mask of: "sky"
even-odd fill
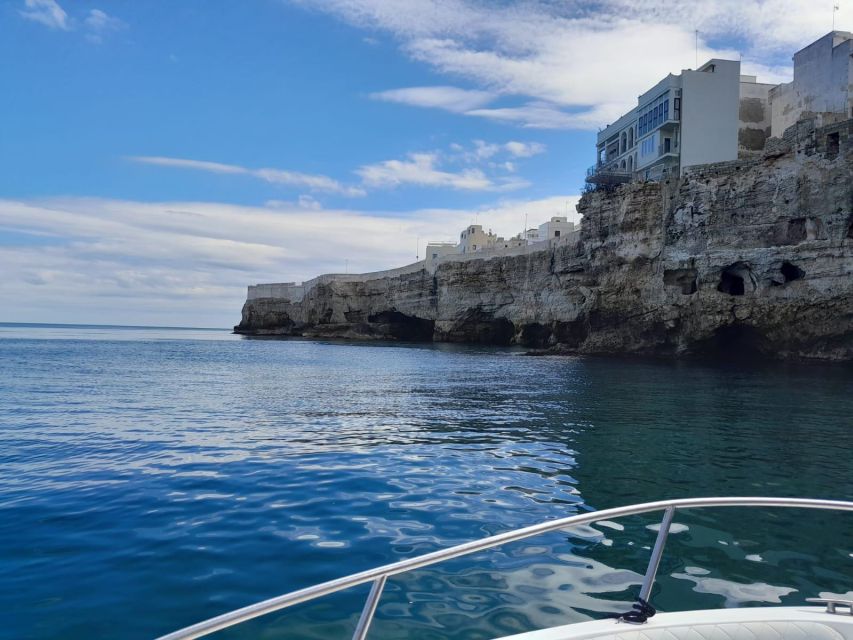
[[[306,280],[321,273],[379,270],[412,263],[430,240],[453,240],[472,221],[508,237],[559,214],[578,220],[575,208],[587,166],[593,164],[595,131],[632,107],[637,96],[663,77],[713,57],[741,59],[743,71],[769,83],[791,80],[791,54],[832,29],[833,0],[524,0],[145,0],[0,0],[0,321],[230,327],[238,322],[247,284]],[[840,0],[835,18],[838,28],[853,29],[853,0]]]

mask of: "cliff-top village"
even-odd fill
[[[610,188],[633,181],[659,181],[685,174],[701,166],[760,156],[770,138],[781,138],[800,121],[809,120],[817,129],[853,118],[853,33],[834,30],[794,54],[793,81],[779,85],[761,83],[756,76],[742,75],[740,60],[711,59],[696,70],[684,70],[678,75],[670,74],[637,98],[637,106],[598,132],[596,144],[596,162],[586,174],[589,189]],[[282,297],[299,300],[312,285],[334,279],[349,281],[399,275],[424,269],[432,273],[440,264],[496,256],[520,255],[579,241],[581,229],[565,216],[553,216],[550,220],[507,239],[473,223],[459,233],[459,242],[428,241],[424,259],[404,267],[365,274],[329,274],[301,283],[250,285],[247,298]],[[838,133],[831,133],[820,143],[828,150],[839,147]]]

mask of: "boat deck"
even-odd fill
[[[831,614],[823,607],[757,607],[737,609],[705,610],[657,614],[645,623],[637,625],[614,620],[602,620],[573,624],[505,637],[500,640],[853,640],[853,617],[846,609]]]

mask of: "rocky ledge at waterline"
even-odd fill
[[[387,339],[523,345],[577,353],[626,353],[662,355],[759,353],[771,357],[853,361],[853,149],[829,154],[819,148],[793,150],[779,141],[759,159],[702,167],[670,182],[625,184],[611,192],[597,191],[584,195],[578,207],[584,218],[579,242],[521,255],[442,263],[437,268],[353,282],[329,280],[316,283],[300,301],[271,297],[248,300],[237,333],[356,339]]]

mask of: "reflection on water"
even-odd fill
[[[687,573],[673,573],[671,577],[692,581],[695,585],[693,590],[699,593],[715,594],[725,597],[725,606],[735,606],[748,603],[759,603],[780,604],[783,597],[795,592],[794,588],[774,586],[763,583],[742,584],[727,580],[694,575]]]
[[[752,368],[605,359],[528,358],[511,351],[446,346],[352,345],[297,341],[242,340],[218,331],[2,328],[0,335],[0,610],[17,612],[0,630],[0,638],[114,638],[147,638],[248,603],[361,569],[555,517],[642,501],[701,495],[787,495],[848,499],[853,497],[853,375],[848,367]],[[435,566],[390,580],[370,638],[479,639],[596,617],[631,606],[653,541],[659,516],[605,520]],[[678,513],[653,600],[661,610],[799,602],[823,592],[846,593],[853,587],[853,522],[848,514],[725,509]],[[367,587],[247,623],[222,637],[330,638],[350,636]]]

